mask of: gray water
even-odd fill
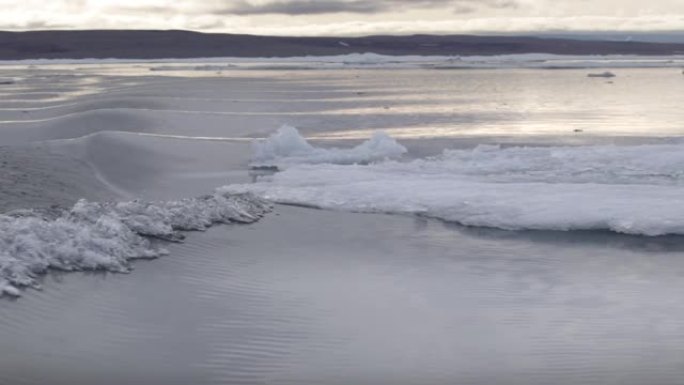
[[[601,232],[513,232],[461,227],[423,218],[330,212],[281,205],[260,222],[249,226],[225,226],[190,235],[185,243],[169,245],[170,255],[154,261],[138,262],[132,274],[51,274],[44,279],[42,291],[28,290],[20,299],[0,299],[0,384],[560,384],[680,384],[684,370],[683,237],[634,237]],[[479,143],[537,144],[630,143],[673,141],[682,133],[684,80],[675,69],[621,69],[613,82],[586,78],[585,70],[347,71],[247,71],[175,74],[185,77],[151,76],[145,67],[108,66],[83,68],[7,69],[3,76],[20,79],[15,85],[0,85],[0,142],[12,146],[2,159],[25,169],[32,194],[44,193],[26,204],[65,202],[65,194],[90,194],[95,185],[117,196],[166,199],[207,193],[213,186],[247,181],[248,142],[241,139],[265,136],[284,123],[295,125],[319,144],[345,146],[368,136],[371,129],[383,128],[408,145],[411,157],[435,154],[448,147],[469,147]],[[94,172],[68,177],[90,188],[51,190],[76,160]],[[52,178],[40,177],[47,159]],[[39,163],[11,154],[25,151]]]
[[[683,308],[682,303],[684,266],[682,238],[651,240],[608,234],[519,233],[465,229],[427,220],[396,216],[338,213],[283,207],[254,226],[216,228],[191,237],[187,243],[171,247],[171,255],[156,261],[139,263],[132,275],[54,275],[46,280],[43,291],[30,293],[15,302],[5,302],[0,311],[2,346],[0,383],[12,384],[115,384],[119,383],[198,384],[550,384],[680,384],[684,357]]]

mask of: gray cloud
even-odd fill
[[[478,9],[474,7],[469,5],[459,4],[455,5],[452,9],[453,12],[457,14],[468,14],[475,13]]]
[[[476,11],[479,7],[512,9],[519,6],[518,0],[374,0],[350,0],[346,1],[334,0],[329,1],[319,0],[276,0],[260,4],[255,4],[244,0],[232,3],[216,11],[222,14],[247,15],[270,14],[297,15],[307,15],[341,13],[373,14],[386,12],[447,7],[451,7],[456,13],[468,13]]]
[[[452,1],[453,9],[454,13],[461,14],[465,14],[474,13],[483,8],[500,9],[516,9],[521,7],[521,4],[516,0],[461,0],[459,1]]]
[[[21,21],[16,21],[12,23],[6,24],[2,26],[3,29],[12,30],[41,30],[62,29],[68,26],[64,24],[60,23],[56,23],[45,20],[25,20]]]
[[[152,15],[162,15],[166,16],[175,14],[180,13],[176,9],[169,7],[165,6],[153,5],[148,5],[143,4],[139,5],[117,5],[109,6],[107,10],[116,14],[129,15],[136,15],[140,14],[143,15],[147,14]]]
[[[360,0],[348,1],[330,1],[326,2],[318,0],[293,0],[291,1],[278,1],[261,5],[254,5],[244,1],[238,3],[221,10],[220,13],[241,15],[258,14],[275,14],[298,15],[314,14],[337,13],[375,13],[385,10],[380,2],[376,2]]]
[[[517,0],[484,0],[479,2],[491,8],[501,8],[510,9],[522,7],[519,1]]]

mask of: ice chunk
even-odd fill
[[[406,152],[406,148],[384,133],[376,131],[370,139],[355,147],[346,149],[334,148],[320,148],[312,146],[294,127],[284,125],[275,133],[265,140],[258,140],[253,143],[253,154],[251,163],[252,167],[276,166],[282,169],[296,164],[318,164],[322,163],[345,164],[368,163],[382,160],[399,158]]]
[[[270,206],[262,200],[250,195],[231,195],[219,192],[204,197],[162,202],[148,202],[140,201],[109,203],[97,203],[81,200],[68,210],[20,210],[0,216],[0,294],[19,295],[18,287],[35,285],[37,277],[51,269],[70,271],[83,270],[101,270],[124,273],[130,269],[129,261],[138,258],[156,258],[167,252],[154,244],[147,237],[153,237],[168,240],[181,240],[178,231],[203,230],[214,224],[235,222],[247,223],[256,221],[269,210]]]

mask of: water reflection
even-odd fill
[[[592,138],[610,136],[677,136],[683,133],[681,104],[684,86],[679,73],[670,69],[619,69],[611,84],[602,79],[586,78],[586,70],[470,70],[464,71],[410,70],[327,70],[323,71],[225,70],[221,76],[209,71],[162,72],[149,71],[149,66],[119,65],[87,66],[53,66],[30,69],[7,69],[2,78],[12,78],[15,83],[1,88],[4,121],[23,121],[26,117],[15,115],[12,109],[45,110],[46,117],[68,114],[73,103],[87,96],[94,109],[137,109],[135,102],[147,109],[170,111],[200,116],[221,115],[228,122],[216,136],[230,136],[231,121],[254,116],[274,121],[272,129],[285,122],[297,126],[311,138],[334,140],[367,138],[372,130],[383,130],[398,138],[450,138],[506,136],[518,137],[553,136]],[[226,98],[226,85],[235,88],[236,82],[242,85]],[[132,101],[122,107],[120,100]]]

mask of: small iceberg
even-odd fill
[[[590,73],[586,76],[588,77],[599,78],[612,78],[617,76],[613,73],[609,71],[604,71],[606,72],[598,73]]]
[[[353,148],[319,148],[312,145],[292,126],[284,125],[268,138],[253,142],[252,146],[253,154],[250,164],[251,169],[270,170],[281,170],[297,164],[366,164],[391,159],[397,159],[407,152],[406,148],[398,143],[393,138],[382,132],[374,132],[371,138]]]

